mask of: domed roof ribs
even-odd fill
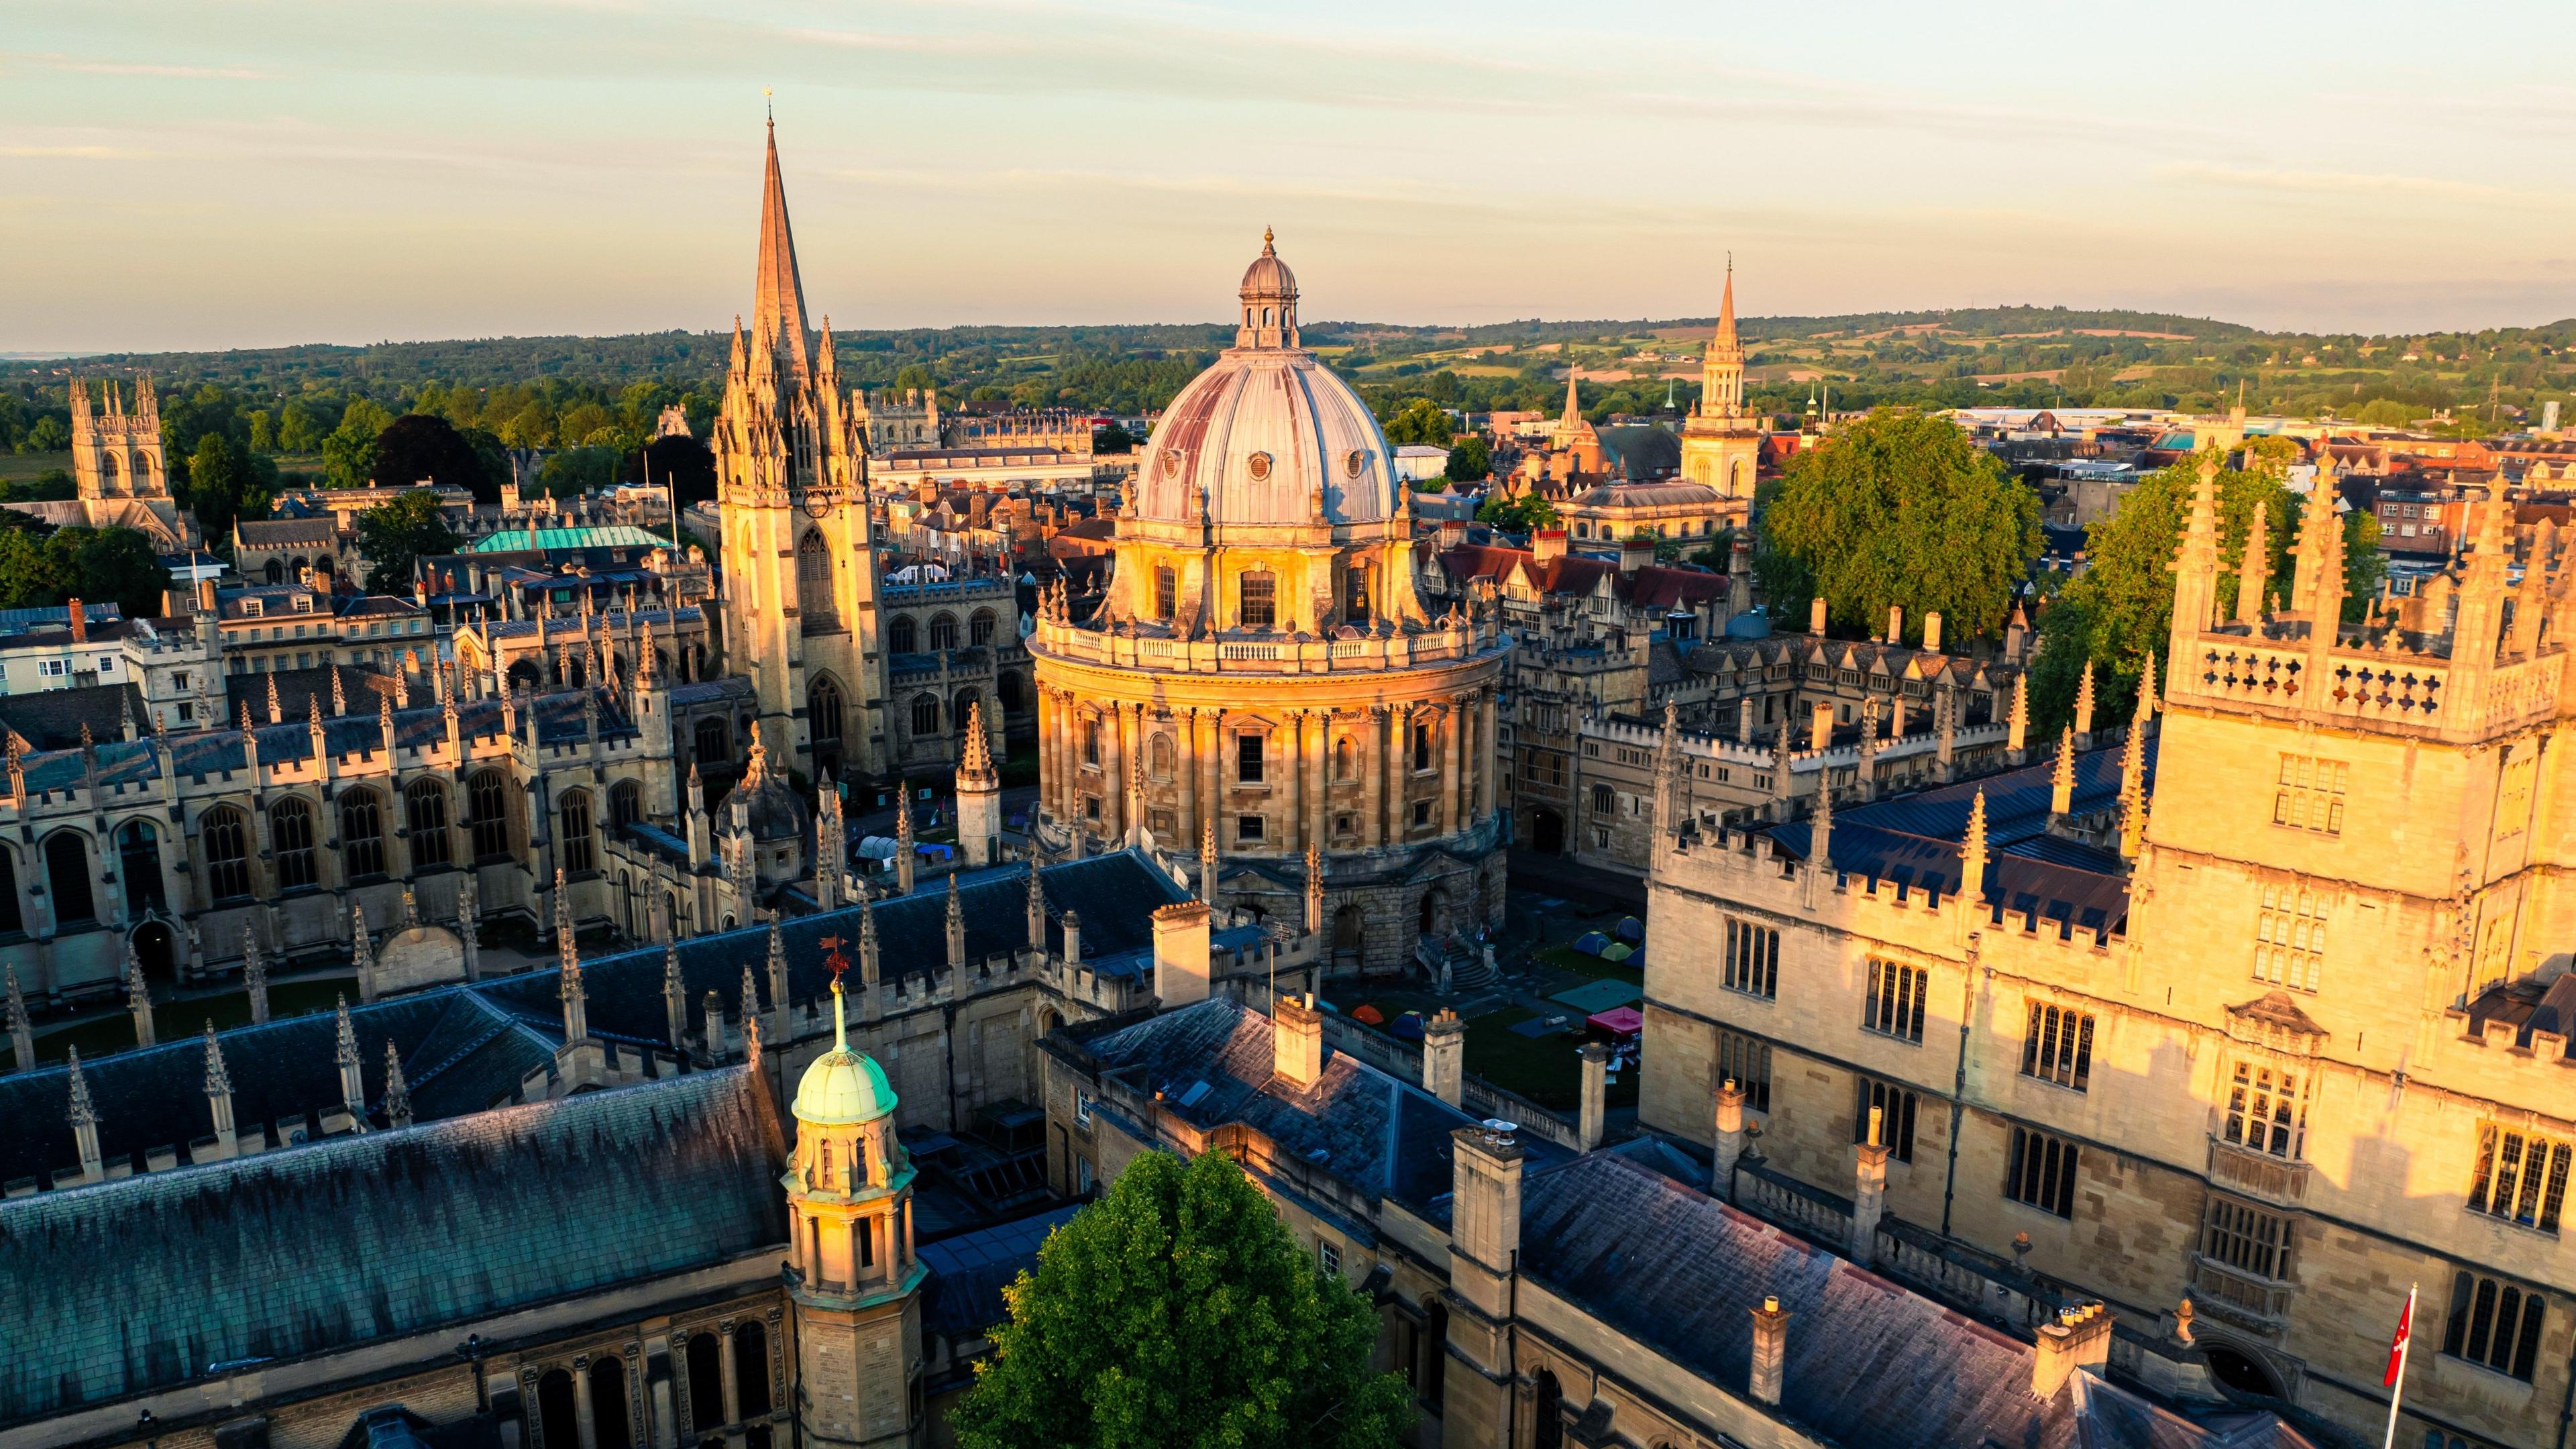
[[[772,354],[783,348],[801,380],[809,366],[808,324],[778,158],[773,121],[768,126],[759,254],[753,318],[753,339]]]

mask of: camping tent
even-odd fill
[[[1602,960],[1613,963],[1624,962],[1635,954],[1633,948],[1624,943],[1613,943],[1599,953]]]
[[[1608,938],[1598,931],[1586,933],[1571,944],[1573,949],[1586,954],[1598,956],[1611,944]]]
[[[1362,1004],[1351,1013],[1352,1019],[1370,1025],[1382,1025],[1387,1018],[1373,1005]]]
[[[1614,932],[1618,939],[1633,944],[1642,943],[1645,933],[1644,925],[1635,916],[1625,916],[1615,925]]]

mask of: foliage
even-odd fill
[[[1114,422],[1095,430],[1093,442],[1095,454],[1123,454],[1132,452],[1138,445],[1139,439],[1120,424]]]
[[[423,483],[469,490],[478,502],[498,505],[501,480],[487,475],[483,458],[453,424],[440,415],[413,413],[392,420],[377,437],[374,477],[386,487],[407,487]]]
[[[1480,481],[1491,475],[1491,447],[1481,435],[1470,434],[1453,442],[1444,472],[1451,481],[1462,484]]]
[[[963,1449],[1016,1449],[1037,1444],[1083,1449],[1290,1449],[1393,1449],[1413,1418],[1402,1376],[1368,1369],[1379,1325],[1367,1302],[1306,1252],[1232,1158],[1208,1151],[1186,1165],[1159,1150],[1138,1156],[1103,1197],[1049,1236],[1034,1276],[1024,1271],[1004,1294],[1012,1317],[993,1331],[994,1350],[951,1422]]]
[[[1793,459],[1763,517],[1763,540],[1776,555],[1771,573],[1788,584],[1800,573],[1828,600],[1829,619],[1846,627],[1874,632],[1892,606],[1902,607],[1908,637],[1918,637],[1926,613],[1941,612],[1953,639],[1998,629],[2041,546],[2037,497],[1946,420],[1910,411],[1882,409]]]
[[[45,470],[27,482],[10,484],[5,497],[12,500],[31,501],[67,500],[76,498],[76,481],[70,472],[59,468]]]
[[[621,452],[613,446],[591,445],[563,449],[550,455],[538,471],[537,481],[548,495],[558,498],[575,497],[586,491],[612,487],[619,476]]]
[[[1452,423],[1440,406],[1425,398],[1417,398],[1403,404],[1384,420],[1384,430],[1389,443],[1396,446],[1415,445],[1442,446],[1449,444],[1453,435]]]
[[[717,492],[717,478],[713,453],[705,443],[694,438],[670,437],[657,439],[637,454],[629,480],[671,486],[678,506],[684,508],[700,502],[713,501]]]
[[[251,453],[224,432],[207,432],[197,441],[194,452],[186,457],[186,482],[175,491],[179,500],[194,512],[202,532],[210,541],[228,537],[237,518],[265,518],[277,490],[277,469],[268,457]]]
[[[362,397],[346,408],[338,425],[321,443],[325,488],[365,487],[375,481],[380,436],[394,420],[383,406]]]
[[[2424,416],[2430,409],[2393,398],[2382,397],[2372,400],[2361,407],[2355,415],[2355,420],[2370,426],[2403,427]]]
[[[1490,494],[1478,508],[1475,519],[1510,534],[1526,534],[1538,529],[1557,525],[1562,518],[1553,503],[1532,493],[1508,498],[1497,494]]]
[[[372,564],[368,587],[379,593],[408,594],[418,558],[458,552],[463,543],[444,521],[438,495],[426,489],[415,489],[359,514],[355,522],[359,551]]]
[[[134,529],[65,527],[42,536],[37,529],[11,528],[0,532],[0,608],[57,607],[73,596],[90,603],[115,601],[128,617],[159,617],[169,581],[146,537]]]

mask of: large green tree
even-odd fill
[[[1445,476],[1453,483],[1465,484],[1483,480],[1491,475],[1491,447],[1481,435],[1468,434],[1453,441],[1445,467]]]
[[[1803,577],[1812,593],[1824,596],[1832,623],[1873,633],[1883,628],[1889,607],[1903,607],[1907,638],[1918,638],[1925,614],[1938,611],[1952,640],[2001,626],[2041,544],[2037,496],[1947,420],[1901,409],[1881,409],[1794,459],[1763,516],[1763,542],[1780,560],[1764,570],[1776,616],[1802,621],[1807,598],[1778,596]]]
[[[1386,418],[1383,428],[1389,443],[1397,446],[1414,445],[1447,446],[1452,439],[1453,429],[1450,419],[1440,406],[1427,399],[1417,398],[1405,403]]]
[[[395,421],[386,409],[369,399],[360,398],[350,404],[337,427],[321,441],[325,486],[336,488],[365,487],[375,480],[380,436]]]
[[[236,518],[265,518],[277,487],[277,471],[272,458],[251,452],[224,432],[208,432],[199,439],[188,459],[181,499],[195,514],[203,534],[211,541],[227,538]]]
[[[1413,1418],[1402,1377],[1368,1368],[1378,1323],[1367,1302],[1302,1248],[1237,1164],[1220,1152],[1205,1153],[1186,1165],[1165,1152],[1148,1152],[1130,1164],[1107,1193],[1049,1236],[1034,1276],[1024,1271],[1005,1293],[1011,1320],[993,1330],[995,1348],[951,1422],[963,1449],[1024,1449],[1032,1444],[1084,1449],[1391,1449]]]
[[[66,527],[42,536],[35,530],[15,528],[0,531],[0,608],[49,607],[79,596],[86,603],[116,602],[128,618],[160,616],[168,578],[145,535],[133,529]]]
[[[422,483],[466,489],[480,496],[488,488],[497,504],[499,492],[485,479],[483,462],[472,445],[445,417],[413,412],[393,420],[377,437],[374,477],[388,487],[407,487]]]
[[[437,495],[427,490],[413,490],[359,514],[355,523],[359,550],[370,563],[369,588],[376,593],[409,594],[418,558],[458,552],[462,542],[444,521]]]
[[[1508,498],[1495,491],[1480,504],[1475,519],[1511,534],[1526,534],[1536,529],[1558,525],[1561,516],[1553,503],[1533,493]]]

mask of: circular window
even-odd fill
[[[1180,449],[1168,447],[1163,450],[1161,461],[1163,474],[1168,477],[1177,475],[1181,469],[1182,455]]]
[[[1273,461],[1272,456],[1266,452],[1255,452],[1247,459],[1250,475],[1254,481],[1264,481],[1270,476]]]
[[[1346,473],[1353,478],[1358,478],[1364,472],[1367,460],[1364,450],[1354,449],[1347,454],[1345,461]]]

